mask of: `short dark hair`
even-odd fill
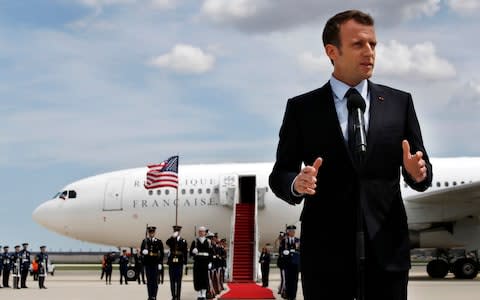
[[[370,26],[374,26],[374,19],[368,14],[358,10],[348,10],[339,13],[330,18],[325,25],[322,37],[324,46],[331,44],[339,48],[341,45],[339,33],[340,33],[340,26],[346,22],[352,19],[361,24]]]

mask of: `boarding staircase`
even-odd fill
[[[240,203],[236,205],[236,209],[233,248],[232,282],[253,282],[253,275],[254,237],[254,222],[255,210],[254,212],[255,205],[250,203]]]

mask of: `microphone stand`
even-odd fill
[[[354,127],[355,141],[355,147],[354,162],[357,168],[357,196],[358,194],[356,212],[356,253],[357,275],[357,295],[356,300],[365,300],[365,262],[366,258],[365,247],[365,237],[363,217],[362,196],[362,191],[361,186],[364,170],[364,165],[366,154],[366,136],[360,132],[365,128],[363,116],[363,112],[358,108],[356,113],[357,113],[359,124]]]

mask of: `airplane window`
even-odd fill
[[[465,184],[465,182],[463,181],[461,181],[461,184]]]
[[[190,189],[189,191],[191,195],[192,194],[194,193],[194,189]]]
[[[448,184],[450,183],[446,182],[444,183],[445,187],[448,187],[450,185]]]
[[[149,190],[148,194],[151,195],[153,195],[153,191],[151,190]]]
[[[168,195],[169,194],[169,190],[165,190],[165,195]]]
[[[184,189],[181,190],[182,195],[184,195],[186,192],[186,190]]]
[[[157,190],[157,195],[161,195],[161,190],[159,190],[161,189]]]
[[[206,191],[207,194],[210,194],[211,193],[211,189],[209,188],[207,188]]]
[[[73,199],[71,198],[76,198],[76,191],[72,190],[68,191],[68,198]]]
[[[437,187],[441,187],[441,183],[439,182],[437,182],[436,185]]]
[[[214,191],[215,194],[218,194],[219,192],[219,188],[215,188]]]
[[[198,194],[202,194],[202,189],[198,189]]]
[[[453,186],[456,186],[457,184],[457,182],[455,181],[453,181]]]
[[[67,198],[68,192],[67,191],[63,191],[59,197],[60,198],[65,200]]]

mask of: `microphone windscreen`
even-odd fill
[[[360,108],[362,112],[364,112],[366,108],[366,104],[365,101],[361,95],[357,93],[352,93],[348,98],[347,103],[347,107],[349,112],[358,108]]]

